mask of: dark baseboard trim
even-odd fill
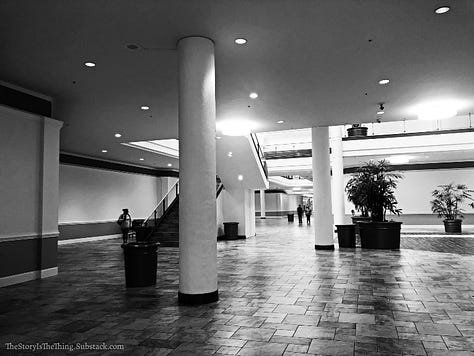
[[[189,294],[178,292],[178,303],[181,305],[198,305],[207,304],[211,303],[216,302],[219,300],[218,291],[217,289],[216,291],[207,293],[199,294]]]
[[[106,161],[93,158],[89,158],[85,157],[77,156],[65,153],[60,153],[60,163],[65,164],[82,166],[91,168],[95,168],[109,170],[121,172],[133,173],[147,175],[158,177],[179,177],[179,171],[174,169],[155,169],[135,166],[122,163]]]
[[[318,250],[335,250],[334,245],[315,245],[315,249]]]

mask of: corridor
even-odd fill
[[[5,352],[6,344],[54,342],[70,345],[78,343],[123,345],[124,350],[92,352],[86,354],[181,355],[301,355],[306,354],[337,355],[407,354],[420,355],[445,355],[447,351],[464,351],[463,355],[474,352],[474,237],[430,238],[428,234],[403,236],[401,251],[379,251],[357,250],[314,251],[313,226],[289,224],[283,219],[257,220],[257,236],[249,239],[218,243],[219,303],[194,307],[177,305],[178,281],[178,250],[174,248],[159,249],[157,286],[125,290],[122,252],[119,239],[59,246],[59,276],[33,281],[0,289],[0,345]],[[459,246],[459,254],[417,250],[439,250],[445,246]],[[47,351],[48,355],[72,354],[65,351]]]

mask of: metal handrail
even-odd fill
[[[257,152],[257,155],[258,157],[263,170],[266,178],[268,179],[268,172],[266,163],[265,156],[260,144],[257,136],[253,133],[251,133],[250,136]]]
[[[157,223],[157,219],[164,215],[165,212],[169,205],[173,202],[176,197],[178,197],[179,191],[179,178],[167,192],[159,202],[156,207],[147,218],[143,221],[142,226],[148,226],[148,222],[152,219],[154,220],[154,225],[155,227]],[[170,202],[168,198],[173,191],[177,191],[174,199]],[[166,206],[166,201],[168,201],[168,203]]]

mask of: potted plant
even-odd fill
[[[456,233],[461,233],[462,215],[463,211],[462,206],[466,201],[471,201],[470,206],[474,208],[474,200],[471,195],[472,191],[466,185],[462,184],[449,183],[444,185],[439,185],[438,188],[432,191],[433,200],[430,202],[433,213],[437,213],[439,217],[444,217],[445,232]]]
[[[368,128],[364,126],[361,126],[361,124],[351,124],[353,125],[349,128],[347,130],[348,137],[354,137],[367,136],[367,134]]]
[[[372,221],[358,222],[360,233],[362,248],[399,249],[400,245],[400,230],[401,222],[390,221],[386,221],[386,211],[399,216],[402,210],[396,207],[398,203],[395,197],[394,192],[398,184],[398,180],[402,178],[401,174],[390,170],[389,166],[385,160],[376,162],[370,161],[358,169],[346,185],[346,191],[349,201],[353,203],[357,209],[363,212],[366,211]]]

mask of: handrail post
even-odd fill
[[[157,212],[155,208],[154,213],[154,226],[156,229],[157,219]]]

